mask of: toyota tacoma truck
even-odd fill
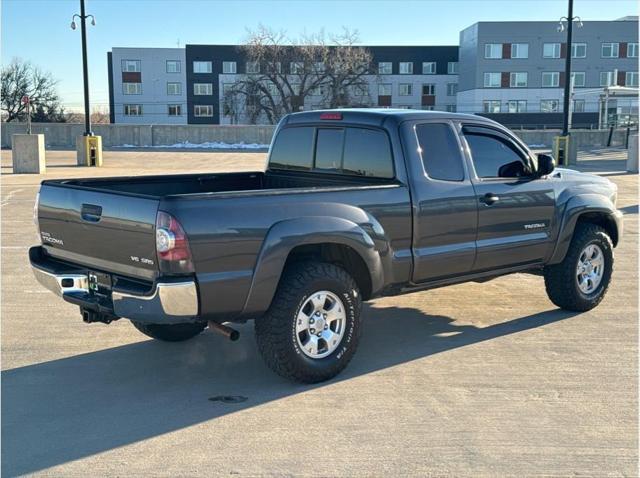
[[[265,170],[252,172],[54,180],[43,180],[34,212],[41,243],[28,251],[37,281],[79,308],[84,321],[108,323],[119,318],[128,318],[139,331],[153,338],[168,341],[187,341],[208,327],[235,340],[238,335],[232,324],[254,319],[257,346],[269,367],[286,378],[310,384],[330,379],[344,369],[356,351],[362,327],[362,302],[378,297],[410,293],[467,281],[483,281],[510,273],[525,272],[543,275],[547,294],[556,306],[575,312],[593,309],[604,297],[612,276],[615,248],[622,235],[622,215],[616,208],[617,187],[606,178],[555,167],[552,156],[532,153],[524,143],[503,126],[479,116],[437,112],[397,110],[349,109],[295,113],[285,116],[276,128]]]

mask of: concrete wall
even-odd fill
[[[108,125],[94,125],[94,132],[102,137],[103,147],[132,146],[166,146],[186,142],[197,144],[209,142],[270,144],[275,126],[269,125]],[[40,124],[34,123],[32,127],[33,133],[41,133],[45,135],[45,144],[47,148],[64,148],[75,149],[75,138],[83,133],[84,125],[59,123]],[[574,130],[571,135],[578,148],[606,147],[609,130]],[[522,138],[528,145],[552,147],[554,137],[560,134],[560,130],[514,130],[515,134]],[[20,123],[3,123],[1,129],[2,148],[11,147],[11,136],[16,133],[24,133],[26,129],[25,125]],[[623,129],[614,131],[612,146],[625,146],[626,130]]]
[[[103,147],[134,146],[167,146],[184,142],[199,144],[209,142],[269,144],[275,128],[273,125],[235,125],[231,126],[209,125],[132,125],[102,124],[93,126],[94,133],[102,137]],[[75,138],[84,132],[84,124],[52,123],[33,123],[32,128],[33,134],[45,134],[45,144],[47,148],[64,148],[75,149]],[[26,124],[13,123],[3,123],[0,129],[1,135],[1,144],[3,148],[11,147],[11,135],[26,132]]]

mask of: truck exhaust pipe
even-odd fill
[[[212,330],[217,332],[226,337],[232,341],[237,341],[239,338],[239,331],[218,322],[212,321],[208,321],[208,327]]]

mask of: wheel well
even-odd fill
[[[346,245],[334,243],[324,243],[322,244],[311,244],[298,246],[291,250],[288,256],[285,265],[285,269],[290,263],[308,260],[314,260],[331,263],[338,265],[347,271],[353,278],[357,284],[363,299],[366,300],[371,297],[372,289],[371,277],[367,265],[359,254],[352,248]]]
[[[603,228],[607,233],[611,239],[614,246],[617,246],[618,240],[618,231],[614,220],[606,214],[599,212],[588,212],[579,216],[576,226],[583,223],[589,223],[597,225]]]

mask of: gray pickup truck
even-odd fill
[[[160,340],[183,341],[209,328],[236,340],[238,334],[232,323],[254,319],[258,347],[269,367],[286,378],[309,383],[327,380],[342,371],[355,352],[361,334],[361,302],[377,297],[402,294],[468,281],[481,281],[518,271],[543,275],[548,296],[555,305],[572,311],[587,311],[602,301],[612,276],[613,250],[622,236],[622,215],[616,208],[617,187],[606,178],[555,167],[550,155],[534,155],[521,140],[499,124],[475,115],[399,110],[346,110],[300,112],[285,117],[276,128],[265,171],[43,181],[34,213],[42,243],[28,251],[36,279],[70,303],[78,305],[85,322],[105,322],[127,317],[142,333]]]

